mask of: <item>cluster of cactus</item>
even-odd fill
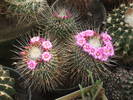
[[[21,72],[22,76],[25,78],[25,82],[27,86],[30,86],[34,88],[39,90],[39,89],[43,88],[44,91],[48,90],[52,90],[58,88],[60,87],[58,86],[62,86],[62,80],[64,80],[64,76],[65,76],[64,72],[65,72],[63,67],[62,69],[63,63],[64,61],[62,56],[64,55],[63,52],[64,52],[62,48],[58,43],[63,44],[63,42],[59,40],[61,40],[65,39],[69,36],[71,36],[73,28],[75,27],[74,24],[75,24],[74,20],[67,10],[68,9],[62,8],[64,9],[58,8],[55,10],[54,7],[47,9],[45,14],[42,15],[40,20],[38,20],[39,24],[34,30],[29,32],[27,37],[24,34],[24,39],[20,40],[18,40],[19,46],[15,46],[18,50],[17,52],[16,50],[13,52],[16,52],[18,56],[16,57],[20,59],[19,61],[18,59],[17,65],[16,65],[19,72]]]
[[[13,78],[11,78],[8,70],[4,70],[1,65],[0,67],[0,100],[12,100],[14,99],[10,96],[13,96],[15,93],[15,89],[13,87],[15,83]]]
[[[82,29],[79,24],[75,22],[75,17],[73,12],[71,8],[64,6],[60,6],[59,2],[58,2],[53,5],[46,10],[44,11],[46,11],[38,22],[37,30],[30,32],[31,33],[29,37],[24,37],[25,39],[19,41],[20,45],[21,46],[15,46],[17,47],[19,51],[14,51],[18,54],[18,58],[17,67],[18,69],[25,78],[26,80],[26,85],[35,87],[36,89],[44,88],[44,90],[49,90],[58,88],[58,86],[60,86],[62,80],[63,82],[63,86],[67,85],[69,88],[78,85],[79,83],[83,85],[88,85],[89,83],[86,70],[89,70],[95,73],[94,77],[98,78],[102,78],[100,76],[105,74],[105,70],[108,74],[110,72],[105,66],[105,64],[109,64],[110,60],[111,57],[114,56],[114,51],[111,38],[106,32],[102,32],[102,34],[99,34],[101,33],[87,28]],[[49,51],[52,55],[51,60],[45,61],[44,57],[42,55],[45,49],[47,51],[50,49],[44,48],[51,45],[49,43],[44,45],[45,40],[49,40],[52,44],[54,48],[51,47],[50,51]],[[68,80],[69,79],[71,83],[72,84],[67,84],[64,82]],[[88,49],[88,45],[92,48]],[[81,43],[85,41],[84,45]],[[42,34],[42,37],[39,35],[40,34]],[[25,41],[27,42],[23,42],[23,40]],[[47,56],[49,57],[49,53]],[[91,49],[90,53],[89,51]],[[78,37],[80,38],[75,38]]]
[[[122,55],[126,56],[127,55],[133,55],[132,49],[133,49],[132,45],[133,37],[132,24],[128,23],[129,18],[128,14],[130,15],[132,11],[133,4],[126,5],[122,4],[119,8],[115,9],[108,15],[107,22],[107,32],[104,32],[93,30],[93,28],[88,29],[89,26],[82,29],[79,24],[75,21],[75,17],[71,9],[67,6],[60,6],[59,2],[57,2],[46,10],[44,12],[39,18],[37,26],[37,31],[34,26],[33,31],[30,31],[30,35],[28,32],[28,37],[24,35],[22,40],[17,41],[20,45],[14,46],[18,49],[13,51],[18,55],[16,59],[18,59],[16,66],[18,70],[24,78],[27,86],[32,87],[39,90],[44,89],[44,91],[51,90],[59,88],[63,86],[67,88],[73,87],[79,84],[85,86],[89,84],[87,69],[94,73],[94,79],[101,79],[104,83],[105,88],[107,91],[107,94],[111,92],[112,96],[107,95],[112,99],[116,97],[117,98],[113,100],[121,100],[124,94],[132,93],[132,79],[128,73],[120,72],[120,74],[129,79],[121,78],[110,70],[109,68],[113,61],[111,58],[115,56],[114,49],[116,47],[118,56]],[[118,89],[118,94],[116,88],[115,87],[113,92],[113,87],[109,87],[113,82],[118,83],[114,86],[118,86],[122,86],[122,88]],[[130,100],[133,96],[125,96],[125,98]],[[114,47],[112,42],[114,39]],[[27,10],[22,8],[24,10],[20,13]],[[131,82],[127,81],[131,79]],[[32,10],[28,9],[29,10],[32,12]],[[70,85],[68,82],[69,79]],[[64,3],[61,5],[65,5]],[[31,8],[31,3],[30,6]]]
[[[107,30],[113,38],[114,40],[114,44],[116,49],[117,55],[122,57],[125,58],[126,56],[129,57],[133,55],[133,42],[132,44],[133,40],[133,3],[131,3],[127,5],[125,4],[121,4],[120,7],[116,8],[110,13],[108,14],[107,21]]]

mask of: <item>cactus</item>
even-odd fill
[[[105,19],[106,14],[105,14],[106,12],[104,7],[103,4],[96,0],[77,0],[77,2],[74,1],[76,0],[57,0],[57,2],[53,5],[58,5],[55,7],[67,7],[65,8],[70,9],[70,14],[71,12],[73,16],[77,25],[83,26],[87,26],[87,28],[93,25],[95,28],[99,28]]]
[[[47,9],[48,5],[46,0],[4,0],[5,2],[5,3],[7,10],[6,12],[8,13],[6,14],[9,18],[13,16],[17,17],[18,23],[18,24],[27,23],[31,22],[31,23],[35,22],[34,23],[38,21],[39,20],[41,19],[39,17],[44,10],[45,9]]]
[[[32,15],[38,13],[43,9],[43,5],[45,2],[44,1],[46,0],[42,1],[44,0],[5,0],[6,4],[7,2],[9,6],[9,10],[16,12],[15,13],[27,15],[28,13],[28,15]]]
[[[114,56],[114,52],[112,44],[110,39],[112,38],[106,33],[103,33],[100,35],[94,31],[92,30],[87,30],[79,33],[73,38],[72,37],[66,46],[68,50],[67,50],[68,52],[66,54],[66,59],[68,59],[66,63],[66,70],[68,70],[70,76],[69,77],[73,84],[73,85],[81,83],[82,85],[86,85],[89,83],[88,80],[87,74],[86,70],[89,70],[93,72],[94,73],[94,77],[100,78],[101,74],[102,74],[106,76],[108,72],[109,74],[110,72],[104,64],[108,64],[113,60],[109,59],[113,56]],[[107,40],[108,42],[108,47],[106,44]],[[103,49],[105,50],[100,50]],[[106,51],[105,49],[106,47]],[[106,71],[107,73],[105,73]]]
[[[129,57],[128,58],[131,56],[132,58],[133,52],[133,25],[133,3],[131,3],[127,5],[123,4],[121,4],[119,8],[115,9],[110,13],[109,14],[107,20],[107,30],[113,38],[114,40],[114,44],[116,48],[117,52],[116,54],[119,56],[123,57],[125,60],[125,57]]]
[[[67,37],[71,36],[72,33],[73,35],[73,30],[77,28],[76,27],[74,19],[72,14],[70,8],[65,6],[63,2],[61,2],[62,6],[61,7],[60,2],[58,5],[58,1],[57,3],[54,3],[51,8],[50,10],[49,8],[49,13],[47,10],[47,12],[43,14],[43,18],[41,18],[45,20],[42,21],[41,19],[40,26],[41,24],[48,33],[49,33],[50,37],[54,40],[56,37],[58,41],[67,39]]]
[[[15,91],[13,87],[14,83],[14,79],[10,77],[9,71],[8,70],[4,70],[1,65],[0,68],[0,100],[12,100],[14,99],[10,96],[13,96],[15,93]]]
[[[104,85],[106,92],[106,94],[109,100],[132,100],[133,98],[133,72],[132,70],[128,70],[121,68],[117,68],[116,67],[115,72],[111,73],[108,77],[105,78],[104,76],[103,82],[104,80]]]
[[[22,75],[25,79],[25,82],[27,86],[30,86],[37,90],[41,91],[41,87],[44,91],[51,90],[58,88],[58,86],[62,85],[62,77],[64,76],[63,71],[61,68],[62,64],[62,60],[60,57],[59,47],[57,45],[55,41],[50,42],[52,41],[49,38],[49,36],[45,34],[44,36],[40,36],[40,35],[35,36],[35,33],[32,32],[32,34],[29,39],[27,36],[26,39],[21,41],[22,40],[18,41],[20,44],[20,45],[14,47],[18,47],[19,52],[15,50],[16,54],[18,54],[18,57],[14,57],[17,59],[17,58],[21,60],[18,60],[16,66],[18,70]],[[33,38],[32,36],[33,34]],[[28,42],[25,42],[26,41]]]

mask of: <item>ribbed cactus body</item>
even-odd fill
[[[15,91],[13,87],[14,83],[14,79],[10,77],[9,71],[8,70],[4,70],[1,65],[0,68],[0,100],[12,100],[14,99],[10,96],[13,96],[15,93]]]
[[[117,52],[116,55],[123,56],[123,57],[128,56],[132,56],[133,54],[133,3],[132,3],[128,5],[122,4],[121,4],[119,8],[115,9],[110,13],[109,14],[107,20],[107,30],[113,38],[114,40],[114,44],[116,48]]]

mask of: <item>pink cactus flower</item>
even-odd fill
[[[83,50],[86,52],[90,53],[91,47],[90,49],[90,44],[89,43],[85,43],[83,47]]]
[[[112,40],[111,36],[108,34],[106,33],[108,32],[102,32],[101,35],[102,39],[106,41],[111,40]]]
[[[47,50],[51,49],[52,47],[52,43],[51,42],[47,40],[48,41],[43,41],[42,43],[42,47]]]
[[[92,30],[87,30],[85,31],[84,31],[80,33],[79,34],[84,37],[92,37],[94,35],[94,31]]]
[[[112,46],[112,41],[108,40],[103,40],[104,45],[107,46]]]
[[[114,54],[114,50],[113,46],[107,46],[103,47],[104,54],[108,56],[113,56]]]
[[[78,40],[81,38],[85,38],[80,34],[76,34],[78,35],[75,35],[75,39]]]
[[[40,41],[41,43],[45,41],[45,39],[44,38],[40,38]]]
[[[99,48],[95,50],[94,57],[96,59],[100,59],[98,60],[102,59],[103,55],[103,48]]]
[[[52,54],[49,53],[49,52],[45,52],[41,55],[41,59],[45,62],[51,61],[49,60],[52,58]]]
[[[34,70],[36,68],[37,64],[37,62],[33,60],[29,60],[27,63],[28,67],[30,70]]]
[[[78,46],[83,46],[86,42],[87,41],[83,38],[78,38],[76,42]]]
[[[36,37],[34,37],[30,39],[30,43],[34,43],[40,41],[40,37],[38,36]]]
[[[107,56],[103,54],[101,59],[98,59],[102,61],[107,61],[109,56]]]
[[[89,54],[93,56],[95,55],[96,49],[97,48],[91,47],[90,50]]]

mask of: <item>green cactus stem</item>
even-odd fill
[[[107,30],[113,38],[114,40],[114,44],[116,48],[117,52],[116,50],[116,55],[120,56],[125,59],[126,56],[129,60],[129,57],[132,57],[133,53],[133,3],[131,3],[127,5],[123,4],[121,4],[119,8],[114,9],[112,12],[110,12],[107,18]]]

